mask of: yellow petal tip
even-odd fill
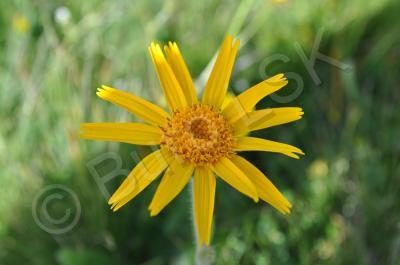
[[[158,215],[159,212],[153,211],[155,210],[150,210],[150,216],[152,217],[156,217],[154,216]]]

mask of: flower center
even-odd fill
[[[196,138],[201,139],[210,139],[210,122],[207,120],[201,117],[199,118],[195,118],[191,121],[190,126],[189,132]]]
[[[163,132],[161,145],[166,148],[171,152],[177,155],[196,166],[203,166],[209,164],[213,164],[217,162],[223,157],[233,154],[234,139],[232,134],[231,127],[227,121],[220,112],[207,105],[197,104],[182,110],[176,111],[166,126],[162,128]]]

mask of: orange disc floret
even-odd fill
[[[220,112],[211,106],[203,104],[198,104],[179,110],[175,111],[173,116],[168,121],[167,125],[161,128],[163,131],[161,145],[181,158],[198,166],[211,165],[217,162],[223,157],[233,155],[234,139],[231,127],[228,122]]]

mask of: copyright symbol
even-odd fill
[[[51,234],[57,234],[57,235],[65,233],[71,230],[79,221],[81,214],[81,204],[75,192],[65,186],[58,184],[52,184],[54,185],[49,185],[41,190],[39,192],[35,197],[32,204],[32,214],[35,221],[38,226],[45,231]]]

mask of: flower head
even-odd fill
[[[239,45],[239,40],[234,42],[232,37],[228,36],[222,45],[201,99],[199,100],[190,74],[176,43],[170,43],[164,47],[165,55],[158,44],[151,43],[149,51],[167,101],[169,112],[145,100],[125,92],[106,86],[98,89],[98,96],[127,110],[146,123],[87,123],[81,125],[81,137],[89,139],[115,141],[141,145],[157,145],[161,147],[147,156],[136,166],[108,201],[115,212],[135,197],[163,172],[165,171],[148,210],[152,216],[156,215],[168,205],[183,189],[191,178],[194,177],[194,199],[195,221],[200,243],[208,245],[210,240],[217,176],[230,185],[256,202],[260,199],[270,204],[283,214],[290,213],[291,204],[268,179],[265,175],[247,160],[237,154],[241,151],[263,151],[280,153],[297,159],[303,152],[299,149],[290,145],[264,139],[247,136],[249,132],[287,123],[300,119],[303,114],[302,109],[293,107],[255,110],[256,104],[262,99],[286,85],[287,81],[283,74],[279,74],[252,87],[226,103],[228,85]]]
[[[216,110],[211,106],[200,104],[196,104],[181,111],[176,111],[168,122],[167,126],[161,128],[163,131],[161,146],[180,157],[184,160],[198,167],[203,166],[211,165],[218,162],[222,158],[228,156],[233,153],[234,139],[231,127],[229,123],[220,112]]]

